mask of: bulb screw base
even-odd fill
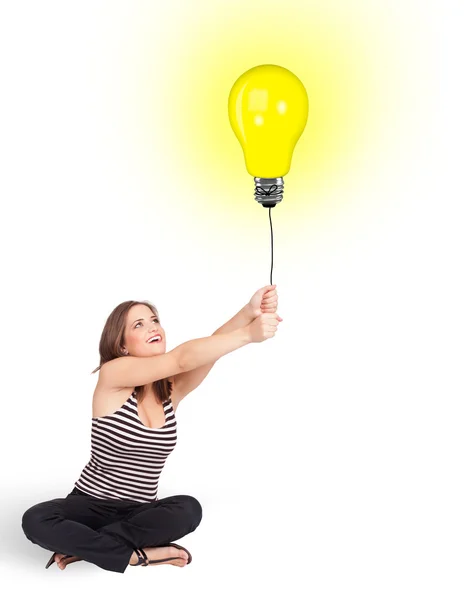
[[[255,200],[261,204],[264,208],[271,208],[275,207],[277,203],[281,202],[283,198],[284,186],[283,177],[273,178],[262,178],[254,177],[255,185]]]

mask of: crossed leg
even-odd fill
[[[142,504],[130,510],[122,519],[98,528],[97,531],[114,535],[122,538],[134,548],[143,548],[149,561],[154,560],[164,560],[154,565],[167,564],[182,567],[188,563],[188,554],[183,550],[169,545],[169,543],[186,535],[197,528],[202,518],[202,508],[200,504],[194,497],[186,495],[178,495],[169,497],[156,501]],[[69,564],[83,559],[76,556],[69,555],[62,553],[55,553],[53,558],[59,568],[63,571]],[[135,550],[129,560],[129,564],[134,565],[139,561]]]

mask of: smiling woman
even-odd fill
[[[195,530],[202,518],[202,507],[197,499],[185,494],[158,499],[158,481],[167,458],[175,448],[177,437],[177,425],[171,396],[172,384],[169,378],[179,372],[178,352],[166,353],[166,336],[155,307],[147,302],[127,301],[116,307],[106,321],[99,344],[100,366],[92,372],[101,371],[94,395],[94,405],[99,402],[104,414],[92,417],[91,456],[67,497],[39,503],[25,511],[22,520],[23,531],[30,541],[54,552],[45,568],[56,562],[61,570],[74,561],[85,560],[109,571],[124,572],[128,565],[169,564],[182,567],[193,560],[188,550],[172,542]],[[135,361],[166,364],[163,377],[136,378],[137,386],[125,381],[120,387],[109,385],[106,370],[110,365],[119,365],[109,373],[126,373],[125,368],[118,368],[128,360],[132,367],[128,374],[141,372],[133,367]],[[141,406],[145,394],[147,407]]]

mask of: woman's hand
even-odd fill
[[[274,313],[277,311],[278,301],[278,295],[276,289],[276,284],[272,284],[264,287],[258,290],[251,298],[247,306],[250,317],[253,320],[264,313]],[[277,316],[279,321],[284,320],[279,316]]]
[[[268,314],[263,313],[253,320],[250,325],[247,326],[251,342],[257,343],[262,342],[275,336],[279,323],[282,320],[277,313]]]

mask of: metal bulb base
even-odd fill
[[[283,198],[284,184],[282,177],[274,178],[262,178],[254,177],[255,185],[255,200],[261,204],[264,208],[271,208],[275,207],[277,203],[281,202]]]

